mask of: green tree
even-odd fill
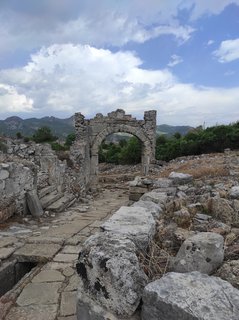
[[[56,141],[57,137],[53,135],[50,128],[46,126],[39,128],[32,137],[33,141],[38,142],[36,143],[48,142]]]
[[[72,145],[76,138],[76,134],[75,133],[72,133],[68,134],[65,141],[65,145],[66,147],[70,147]]]

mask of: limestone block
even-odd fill
[[[171,172],[169,176],[169,180],[170,179],[172,180],[174,184],[187,184],[191,182],[192,182],[193,178],[193,176],[189,174],[179,173],[175,172]]]
[[[158,192],[152,191],[150,192],[148,192],[144,194],[141,198],[141,200],[146,201],[151,201],[157,204],[159,204],[163,206],[165,206],[167,198],[167,194],[162,192]]]
[[[2,169],[1,171],[0,169],[0,180],[4,180],[8,178],[9,176],[9,172],[6,170]]]
[[[218,268],[222,264],[224,257],[224,250],[223,246],[224,244],[224,240],[222,236],[218,234],[210,232],[199,232],[201,233],[192,236],[186,239],[181,246],[173,262],[172,271],[184,273],[185,272],[198,271],[203,273],[210,274]]]
[[[184,274],[176,273],[169,273],[160,279],[148,284],[145,288],[143,298],[142,320],[208,320],[216,319],[219,320],[238,320],[239,310],[239,291],[231,286],[231,284],[217,277],[213,277],[197,272],[193,272]]]
[[[43,211],[42,206],[39,199],[36,191],[34,190],[26,193],[27,203],[29,209],[31,214],[35,217],[38,217],[42,216],[44,212]]]
[[[229,194],[232,199],[239,199],[239,186],[236,186],[232,187]]]
[[[163,178],[158,178],[158,179],[154,181],[154,188],[167,188],[172,187],[172,183],[173,184],[171,179]]]
[[[155,233],[155,228],[156,224],[152,215],[146,208],[140,207],[130,207],[122,206],[113,216],[101,225],[101,227],[103,230],[123,235],[132,240],[140,250],[145,250],[148,246]]]
[[[140,268],[136,252],[136,247],[132,241],[118,234],[105,232],[99,233],[88,238],[84,244],[83,248],[79,255],[79,259],[76,266],[77,271],[83,282],[83,285],[79,287],[78,296],[78,314],[82,308],[86,308],[86,295],[90,296],[95,302],[93,305],[99,305],[108,311],[112,312],[117,315],[126,316],[132,315],[138,307],[147,278],[143,271]],[[78,319],[83,315],[80,312]]]
[[[142,207],[146,209],[151,213],[154,218],[154,219],[158,219],[163,212],[163,210],[160,205],[157,204],[151,201],[146,201],[140,200],[136,202],[131,206],[136,207]]]

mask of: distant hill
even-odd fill
[[[41,127],[45,126],[49,127],[54,135],[63,138],[67,136],[70,133],[74,132],[74,118],[73,116],[69,118],[65,119],[61,119],[53,117],[44,117],[40,119],[34,118],[26,119],[24,120],[18,117],[10,117],[4,120],[0,120],[0,135],[3,135],[12,137],[16,137],[16,133],[20,131],[23,136],[29,136],[33,135],[35,131]]]
[[[11,137],[16,137],[16,133],[20,131],[23,136],[29,136],[33,135],[35,131],[41,127],[45,126],[49,127],[54,135],[61,138],[65,138],[68,134],[74,132],[74,116],[64,119],[60,119],[52,116],[50,117],[44,117],[39,119],[35,118],[31,118],[23,120],[19,117],[14,116],[8,118],[4,120],[0,120],[0,136],[3,135]],[[163,134],[169,136],[173,135],[174,133],[178,132],[182,135],[184,135],[190,130],[194,128],[187,126],[172,126],[163,124],[157,126],[157,134]],[[120,136],[118,140],[123,139]],[[117,138],[115,138],[115,136],[113,140]]]
[[[157,125],[156,129],[156,133],[159,135],[164,135],[171,136],[177,132],[181,134],[183,136],[187,134],[190,130],[194,129],[193,127],[187,126],[172,126],[165,124],[161,124],[163,125]]]

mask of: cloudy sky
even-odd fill
[[[156,109],[158,114],[158,124],[165,123],[173,125],[212,125],[239,121],[239,0],[79,0],[0,0],[0,120],[13,115],[24,118],[50,116],[66,118],[80,111],[88,118],[99,112],[104,114],[121,107],[128,112],[142,119],[144,110]]]

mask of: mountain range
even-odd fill
[[[22,119],[19,117],[13,116],[4,120],[0,120],[0,136],[16,137],[17,132],[19,132],[24,136],[32,136],[36,130],[44,126],[49,127],[54,135],[60,138],[64,138],[70,133],[74,132],[74,116],[64,119],[60,119],[52,116],[50,117],[44,117],[39,119],[37,118]],[[171,136],[178,131],[181,135],[184,135],[193,128],[189,126],[172,126],[164,124],[160,124],[162,125],[158,125],[156,130],[157,134],[161,134]]]

